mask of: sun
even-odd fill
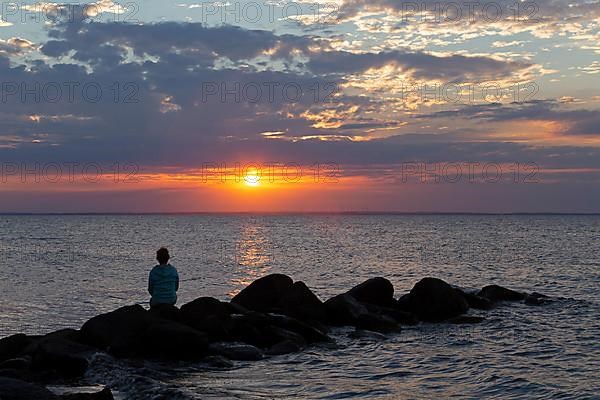
[[[249,177],[247,175],[244,179],[244,184],[247,186],[253,187],[257,187],[260,186],[259,178],[258,180],[256,176]]]
[[[243,179],[243,183],[247,186],[252,187],[256,187],[260,186],[260,178],[261,178],[260,174],[258,170],[253,170],[255,171],[247,171]]]

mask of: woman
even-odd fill
[[[157,252],[156,258],[159,264],[152,269],[149,275],[149,279],[148,290],[151,295],[150,305],[151,309],[165,305],[175,305],[177,298],[177,294],[176,293],[179,287],[179,278],[178,273],[175,267],[168,263],[170,256],[168,250],[162,246]]]

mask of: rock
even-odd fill
[[[480,290],[477,294],[478,296],[483,297],[489,300],[493,303],[503,301],[520,301],[525,299],[525,294],[521,293],[496,285],[488,285]]]
[[[242,343],[236,343],[224,342],[222,343],[214,343],[210,344],[208,350],[210,354],[223,356],[231,360],[250,361],[260,360],[263,358],[263,354],[261,350],[254,346]]]
[[[32,343],[32,339],[28,337],[24,334],[16,334],[0,339],[0,361],[8,360],[17,356],[28,346]]]
[[[401,329],[397,322],[391,318],[383,315],[379,315],[370,313],[360,315],[357,321],[355,326],[361,329],[383,333],[400,332]]]
[[[94,350],[93,348],[74,342],[64,339],[59,336],[51,337],[43,337],[32,352],[32,360],[31,364],[32,370],[38,371],[42,371],[47,375],[49,374],[55,378],[60,377],[76,377],[83,376],[88,366],[87,356],[91,354]]]
[[[348,335],[350,338],[357,339],[364,339],[378,341],[382,341],[388,339],[386,338],[388,337],[383,334],[376,332],[360,329],[356,329]]]
[[[192,316],[196,318],[203,318],[210,315],[231,315],[231,308],[228,303],[221,302],[221,301],[212,297],[201,297],[181,306],[181,314],[188,317]]]
[[[232,339],[232,331],[234,323],[230,315],[208,315],[207,317],[190,321],[186,321],[187,325],[206,334],[210,342],[227,341]]]
[[[232,315],[231,318],[232,325],[230,333],[232,340],[241,342],[260,347],[264,347],[270,344],[266,342],[265,338],[261,332],[261,329],[266,326],[269,322],[268,318],[263,314],[259,314],[263,316],[261,317],[256,316],[254,312],[249,314],[239,315]]]
[[[370,313],[373,313],[379,315],[383,315],[387,317],[391,318],[400,324],[409,325],[415,325],[419,322],[415,315],[409,312],[402,311],[396,308],[392,308],[374,305],[372,304],[364,304]]]
[[[361,315],[369,313],[368,312],[367,308],[359,302],[352,296],[348,294],[342,294],[333,297],[325,302],[325,306],[328,316],[328,322],[333,325],[355,325]]]
[[[16,379],[4,377],[0,377],[0,399],[5,400],[55,400],[60,398],[44,387],[36,385]]]
[[[268,334],[272,339],[273,344],[282,343],[280,342],[288,341],[294,343],[300,349],[305,348],[307,344],[306,341],[302,335],[284,328],[280,328],[276,326],[270,326],[262,329],[264,333],[268,332]],[[267,336],[267,334],[264,335]]]
[[[250,312],[251,311],[239,304],[228,302],[221,302],[222,306],[223,304],[227,309],[230,315],[235,314],[246,314]]]
[[[411,313],[412,312],[410,304],[410,293],[407,293],[403,295],[396,301],[395,309],[396,307],[398,310]]]
[[[261,330],[264,336],[270,339],[266,339],[271,343],[275,344],[287,341],[295,343],[297,347],[301,349],[306,347],[307,343],[305,339],[299,334],[295,332],[282,328],[275,326],[267,326]]]
[[[164,319],[177,322],[181,321],[180,310],[174,305],[166,304],[162,305],[155,306],[150,309],[150,313],[154,316]]]
[[[87,358],[97,351],[95,348],[78,342],[80,338],[79,332],[73,329],[63,329],[43,336],[38,336],[32,339],[30,344],[23,350],[22,354],[27,356],[30,361],[30,365],[31,371],[40,379],[58,379],[78,377],[83,375],[87,369],[88,363]]]
[[[532,293],[525,296],[525,304],[529,305],[538,306],[543,304],[549,301],[549,297],[539,293],[535,292]]]
[[[153,358],[177,360],[198,360],[205,356],[207,351],[208,343],[207,337],[200,332],[185,325],[174,322],[156,322],[141,334],[140,338],[141,346],[140,350],[141,352],[140,356]]]
[[[373,304],[381,306],[392,307],[396,304],[393,297],[394,293],[394,289],[392,283],[384,277],[374,277],[354,287],[346,293],[348,294],[360,302]]]
[[[265,354],[272,356],[287,354],[294,353],[301,351],[302,347],[295,342],[290,340],[284,340],[278,343],[277,343],[266,350]]]
[[[137,336],[147,329],[152,322],[153,318],[141,305],[133,305],[123,307],[111,312],[99,315],[87,321],[81,328],[81,336],[83,341],[96,347],[105,350],[111,347],[118,347],[130,342]]]
[[[488,310],[493,307],[493,303],[489,299],[485,298],[473,293],[466,292],[459,288],[455,288],[455,290],[464,297],[468,304],[470,308],[482,310]]]
[[[0,370],[23,370],[27,369],[31,367],[31,356],[20,357],[7,360],[0,363]]]
[[[105,388],[98,392],[92,393],[83,393],[65,394],[60,396],[60,399],[65,400],[114,400],[112,392],[109,388],[105,387]]]
[[[420,280],[410,291],[410,306],[413,312],[420,320],[433,322],[438,321],[442,321],[465,313],[469,307],[467,302],[463,296],[459,294],[456,290],[443,280],[435,278],[428,277]]]
[[[33,374],[32,376],[31,372],[27,369],[2,368],[0,371],[0,377],[5,377],[25,381],[34,381]]]
[[[323,303],[306,285],[304,282],[299,281],[293,283],[292,287],[286,292],[282,296],[279,301],[278,305],[285,314],[297,318],[305,320],[324,321],[326,320],[327,312]]]
[[[115,357],[120,358],[131,358],[142,357],[144,353],[143,345],[140,340],[140,335],[143,333],[141,332],[131,336],[123,336],[115,338],[108,348],[105,351]]]
[[[211,297],[201,297],[181,307],[181,321],[191,327],[206,333],[210,341],[221,341],[230,340],[230,332],[233,326],[230,314],[233,309],[229,303],[225,303]]]
[[[281,274],[270,274],[253,282],[234,297],[231,302],[242,306],[250,310],[261,311],[265,312],[273,310],[274,306],[278,305],[280,300],[284,294],[292,290],[293,280],[288,276]]]
[[[285,315],[269,314],[271,324],[284,329],[294,332],[302,337],[308,343],[331,342],[332,340],[327,334],[320,329],[307,323]]]
[[[477,316],[470,316],[462,315],[460,316],[454,317],[447,320],[446,322],[453,324],[472,324],[479,323],[485,320],[483,317]]]

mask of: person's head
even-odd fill
[[[169,252],[167,251],[169,250],[164,247],[162,247],[157,251],[156,258],[160,265],[167,264],[170,258]]]

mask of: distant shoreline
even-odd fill
[[[158,216],[163,215],[168,216],[187,215],[191,216],[195,215],[220,216],[291,216],[331,215],[372,216],[395,216],[451,216],[455,215],[474,216],[600,216],[600,212],[586,213],[576,212],[572,213],[566,212],[508,212],[504,213],[498,212],[432,212],[428,211],[420,212],[371,211],[345,211],[341,212],[329,211],[299,212],[295,211],[283,212],[254,212],[250,211],[244,212],[204,212],[200,211],[198,212],[71,212],[42,212],[38,213],[34,212],[0,212],[0,216],[142,216],[146,215],[151,216]]]

